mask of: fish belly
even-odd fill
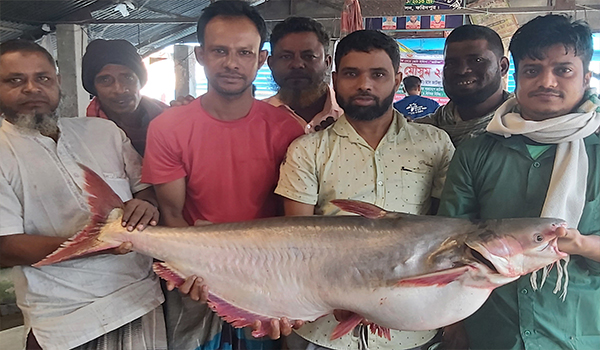
[[[475,312],[485,301],[491,293],[491,289],[479,288],[464,285],[459,281],[455,281],[443,286],[389,287],[372,290],[349,291],[353,299],[347,299],[347,309],[362,315],[369,321],[387,328],[410,331],[421,331],[435,329],[454,323],[467,317]],[[353,301],[355,305],[350,305]]]

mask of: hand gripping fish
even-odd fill
[[[163,261],[153,264],[154,271],[162,278],[179,285],[190,275],[201,276],[209,289],[209,304],[216,313],[236,327],[250,326],[255,320],[261,320],[261,328],[252,334],[257,337],[268,335],[272,319],[281,319],[311,321],[339,309],[351,311],[354,315],[338,325],[331,336],[337,338],[349,332],[359,323],[368,322],[373,332],[389,338],[389,329],[418,331],[434,329],[454,323],[471,315],[485,302],[492,290],[566,257],[557,247],[557,228],[566,225],[562,220],[540,218],[493,220],[477,223],[461,219],[410,215],[388,212],[367,203],[348,200],[336,200],[335,204],[343,210],[362,216],[281,217],[241,222],[182,228],[149,227],[142,231],[127,231],[121,224],[123,203],[104,181],[89,169],[85,168],[86,188],[92,215],[90,224],[35,266],[41,266],[117,247],[124,242],[131,242],[135,251]]]

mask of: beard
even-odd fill
[[[307,107],[311,105],[321,98],[327,91],[328,87],[325,83],[322,82],[317,85],[304,89],[289,88],[285,87],[280,87],[278,92],[280,100],[285,104],[291,106],[298,108],[303,108]]]
[[[304,108],[310,106],[325,94],[328,88],[328,84],[326,83],[328,75],[326,71],[312,75],[304,73],[296,73],[295,76],[304,77],[311,80],[308,86],[301,87],[289,86],[284,79],[276,79],[272,73],[271,77],[277,86],[280,100],[287,105],[297,108]]]
[[[484,102],[489,98],[497,91],[499,86],[501,86],[502,78],[500,71],[499,70],[490,83],[486,85],[474,93],[470,95],[455,95],[451,93],[446,92],[451,101],[453,101],[455,105],[470,106],[474,106],[480,104]]]
[[[336,99],[341,108],[343,109],[346,116],[351,119],[359,121],[370,121],[382,117],[392,104],[395,95],[395,91],[392,91],[388,96],[381,101],[379,98],[369,93],[358,94],[351,97],[350,99],[346,100],[337,93],[336,94]],[[351,103],[351,100],[359,96],[368,96],[374,99],[375,104],[371,106],[357,106]]]
[[[51,135],[58,135],[59,129],[57,124],[62,106],[62,98],[61,98],[58,106],[54,111],[47,113],[43,113],[35,111],[24,113],[20,113],[4,105],[0,105],[0,109],[2,112],[5,120],[18,127],[31,130],[37,130],[41,134],[46,136]]]

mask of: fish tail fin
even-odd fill
[[[113,209],[118,208],[122,209],[124,205],[120,198],[114,192],[102,178],[86,166],[79,164],[84,173],[85,183],[85,189],[88,194],[88,202],[92,215],[89,224],[82,230],[66,241],[56,250],[34,265],[35,267],[39,267],[71,259],[114,248],[120,245],[120,242],[106,242],[99,239],[101,235],[103,227],[108,224],[120,219],[123,210],[117,210],[113,212]]]

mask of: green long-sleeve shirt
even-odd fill
[[[551,271],[545,284],[541,290],[533,291],[527,275],[512,283],[496,289],[482,308],[464,322],[472,349],[560,349],[595,350],[600,349],[600,263],[580,256],[572,256],[568,266],[569,276],[568,291],[564,302],[553,291],[557,277],[556,268]],[[520,217],[539,217],[543,206],[552,171],[556,146],[552,145],[540,155],[540,147],[527,149],[533,142],[521,135],[508,138],[486,133],[461,145],[457,150],[449,168],[439,210],[440,215],[481,219],[490,219]],[[578,229],[583,234],[600,234],[600,139],[596,134],[584,139],[589,162],[586,202]]]

